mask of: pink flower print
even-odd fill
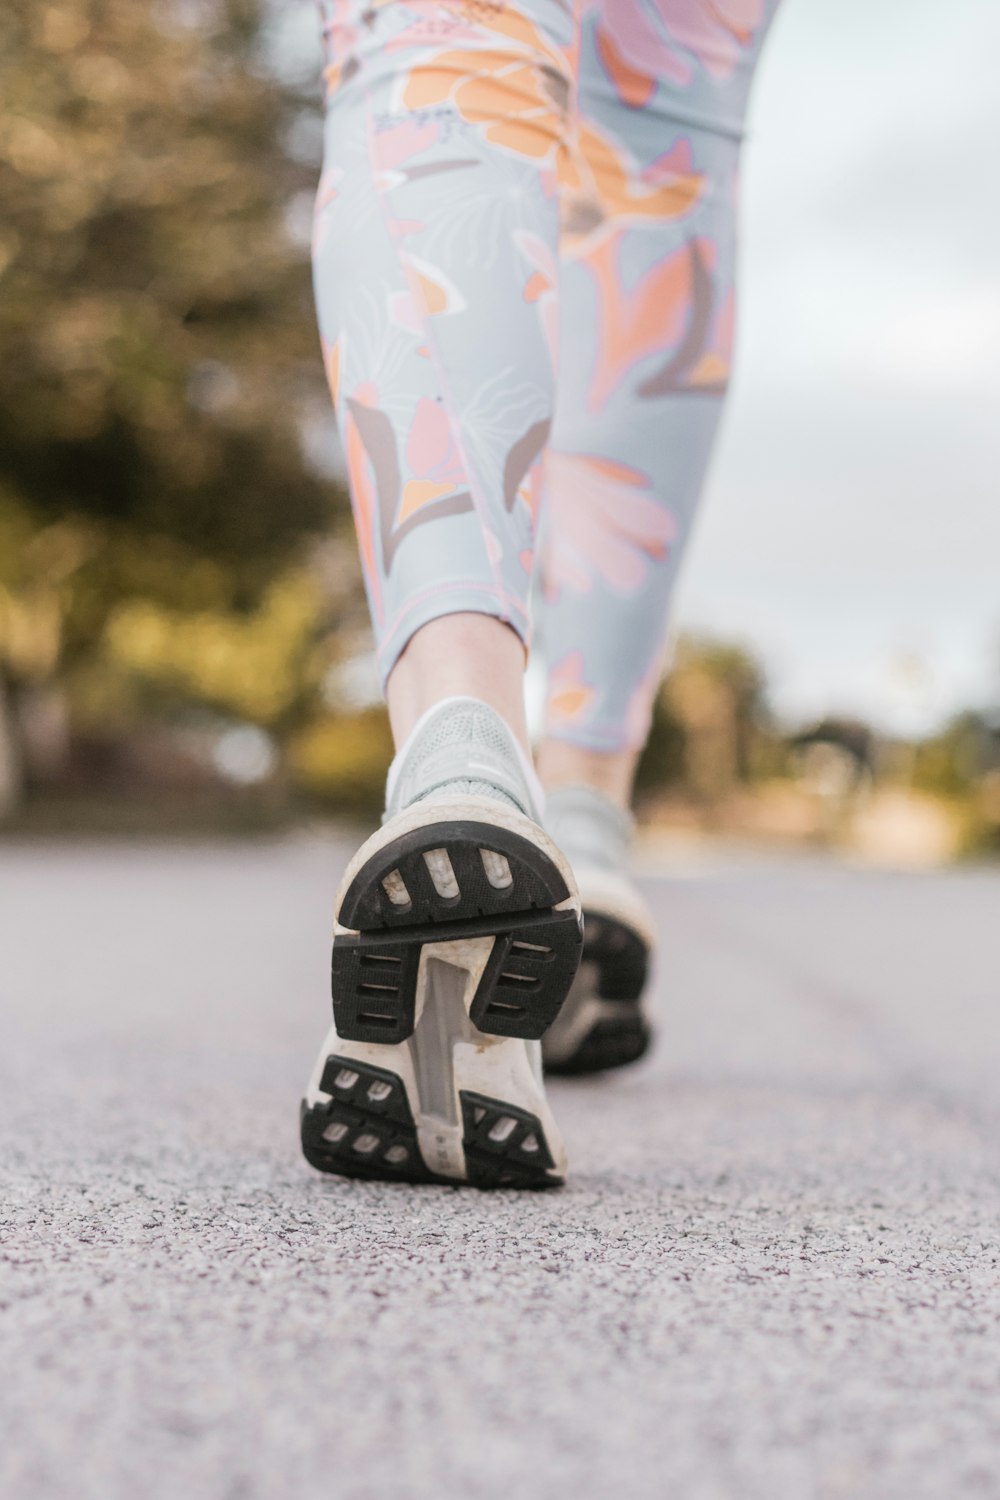
[[[401,177],[393,171],[415,156],[429,149],[438,139],[440,132],[438,123],[433,120],[422,122],[409,118],[398,124],[379,130],[377,138],[377,148],[378,166],[387,177],[394,178]]]
[[[663,35],[647,0],[602,0],[596,8],[600,13],[596,41],[602,64],[623,102],[639,109],[647,103],[660,80],[681,84],[689,81],[690,69]]]
[[[417,403],[406,446],[406,464],[411,476],[403,486],[402,497],[396,523],[400,524],[425,505],[453,492],[465,484],[465,474],[454,438],[451,424],[442,403],[423,396]]]
[[[324,367],[332,401],[336,410],[339,398],[340,374],[342,360],[342,348],[344,340],[344,334],[342,330],[332,342],[321,335],[320,340]]]
[[[443,270],[408,251],[402,251],[401,255],[415,298],[426,315],[454,314],[465,310],[466,299],[452,279],[445,274]]]
[[[584,595],[590,592],[598,580],[621,592],[633,592],[644,583],[650,563],[665,559],[677,528],[674,514],[651,494],[649,476],[634,467],[596,455],[585,455],[549,450],[546,469],[548,515],[546,528],[547,542],[543,568],[546,591],[550,596],[564,587]]]
[[[754,33],[764,20],[765,0],[671,0],[668,16],[664,18],[668,28],[682,47],[694,53],[711,76],[719,80],[730,76],[738,66],[742,52],[750,45]]]
[[[464,41],[482,45],[483,31],[472,25],[464,25],[457,23],[453,12],[448,14],[444,23],[433,13],[425,17],[419,17],[384,43],[384,50],[388,53],[421,45],[439,47],[457,45]],[[411,0],[406,9],[416,10],[415,4]],[[437,13],[438,5],[427,8]]]
[[[409,290],[390,293],[388,297],[388,309],[390,320],[393,324],[413,334],[421,335],[424,325],[424,318],[422,310],[418,308],[412,294]]]
[[[662,153],[640,172],[641,179],[653,187],[692,177],[694,173],[693,153],[690,138],[679,136],[668,151]]]
[[[655,10],[647,0],[600,0],[597,45],[604,68],[623,101],[637,108],[645,104],[660,80],[684,87],[693,79],[692,55],[713,79],[723,79],[735,72],[741,57],[764,18],[764,0],[671,0],[670,6]]]

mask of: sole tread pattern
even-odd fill
[[[648,1052],[652,1039],[652,1032],[648,1023],[635,1007],[623,1008],[621,1016],[597,1020],[570,1056],[555,1063],[546,1062],[546,1072],[553,1075],[572,1076],[606,1071],[636,1062]]]
[[[586,1004],[591,995],[600,1002],[600,1015],[593,1021],[567,1056],[559,1052],[545,1056],[545,1072],[555,1075],[579,1075],[630,1065],[648,1052],[652,1039],[651,1027],[640,1002],[649,977],[649,948],[643,937],[627,924],[600,912],[585,912],[579,993],[570,999],[570,1006]]]
[[[462,1108],[464,1148],[469,1182],[478,1187],[503,1187],[536,1188],[559,1184],[549,1175],[554,1163],[537,1116],[504,1101],[463,1090],[459,1095]]]
[[[474,1024],[486,1034],[538,1040],[552,1023],[568,993],[580,961],[582,935],[575,911],[554,909],[569,895],[564,879],[545,851],[517,833],[487,824],[453,821],[415,830],[381,847],[355,876],[341,902],[338,918],[341,928],[333,943],[331,976],[334,1016],[338,1035],[348,1040],[393,1044],[406,1040],[414,1030],[421,949],[426,944],[493,936],[495,941],[469,1010]],[[490,883],[491,859],[501,861],[510,881],[502,890]],[[456,886],[458,894],[441,894],[432,875],[446,891]]]
[[[348,1177],[415,1183],[467,1183],[475,1187],[537,1189],[561,1185],[562,1179],[552,1175],[553,1158],[539,1117],[504,1100],[464,1090],[460,1091],[466,1175],[463,1179],[446,1178],[429,1171],[421,1154],[413,1114],[403,1081],[397,1074],[345,1055],[329,1055],[323,1070],[319,1089],[330,1098],[303,1106],[301,1124],[302,1147],[307,1160],[320,1171]]]
[[[302,1147],[307,1160],[319,1170],[345,1175],[388,1180],[433,1181],[420,1152],[414,1119],[403,1081],[395,1073],[345,1056],[328,1056],[319,1086],[324,1094],[330,1094],[329,1101],[303,1107],[301,1130]]]

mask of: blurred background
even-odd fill
[[[313,319],[307,247],[321,139],[318,27],[313,0],[6,0],[0,21],[0,824],[8,830],[261,830],[324,814],[369,816],[378,807],[391,743],[378,698],[350,516]],[[1000,8],[981,0],[906,0],[784,0],[756,82],[745,165],[742,302],[736,384],[677,609],[675,651],[639,780],[640,812],[653,837],[743,837],[835,845],[876,860],[917,865],[1000,851],[1000,422],[1000,199],[993,155],[1000,128]]]

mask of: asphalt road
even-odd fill
[[[354,1184],[315,1175],[297,1154],[297,1099],[327,1018],[327,930],[332,891],[348,846],[312,835],[276,843],[157,847],[37,844],[0,845],[0,1492],[9,1500],[280,1500],[292,1496],[544,1500],[924,1500],[1000,1494],[1000,869],[894,875],[804,858],[713,853],[646,863],[664,943],[656,990],[663,1031],[656,1057],[627,1074],[552,1087],[571,1153],[571,1186],[549,1196]]]

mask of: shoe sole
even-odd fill
[[[530,820],[487,799],[470,798],[408,809],[390,821],[359,850],[344,876],[338,896],[332,963],[334,1025],[321,1052],[302,1110],[302,1146],[307,1159],[320,1170],[351,1176],[419,1182],[466,1182],[478,1186],[557,1186],[565,1175],[565,1153],[528,1048],[551,1025],[570,990],[582,949],[579,900],[568,865],[547,835]]]
[[[650,942],[637,928],[609,912],[587,909],[584,913],[584,941],[579,971],[557,1023],[546,1037],[543,1052],[546,1074],[577,1075],[609,1070],[636,1062],[648,1051],[653,1035],[642,999],[649,980]]]

